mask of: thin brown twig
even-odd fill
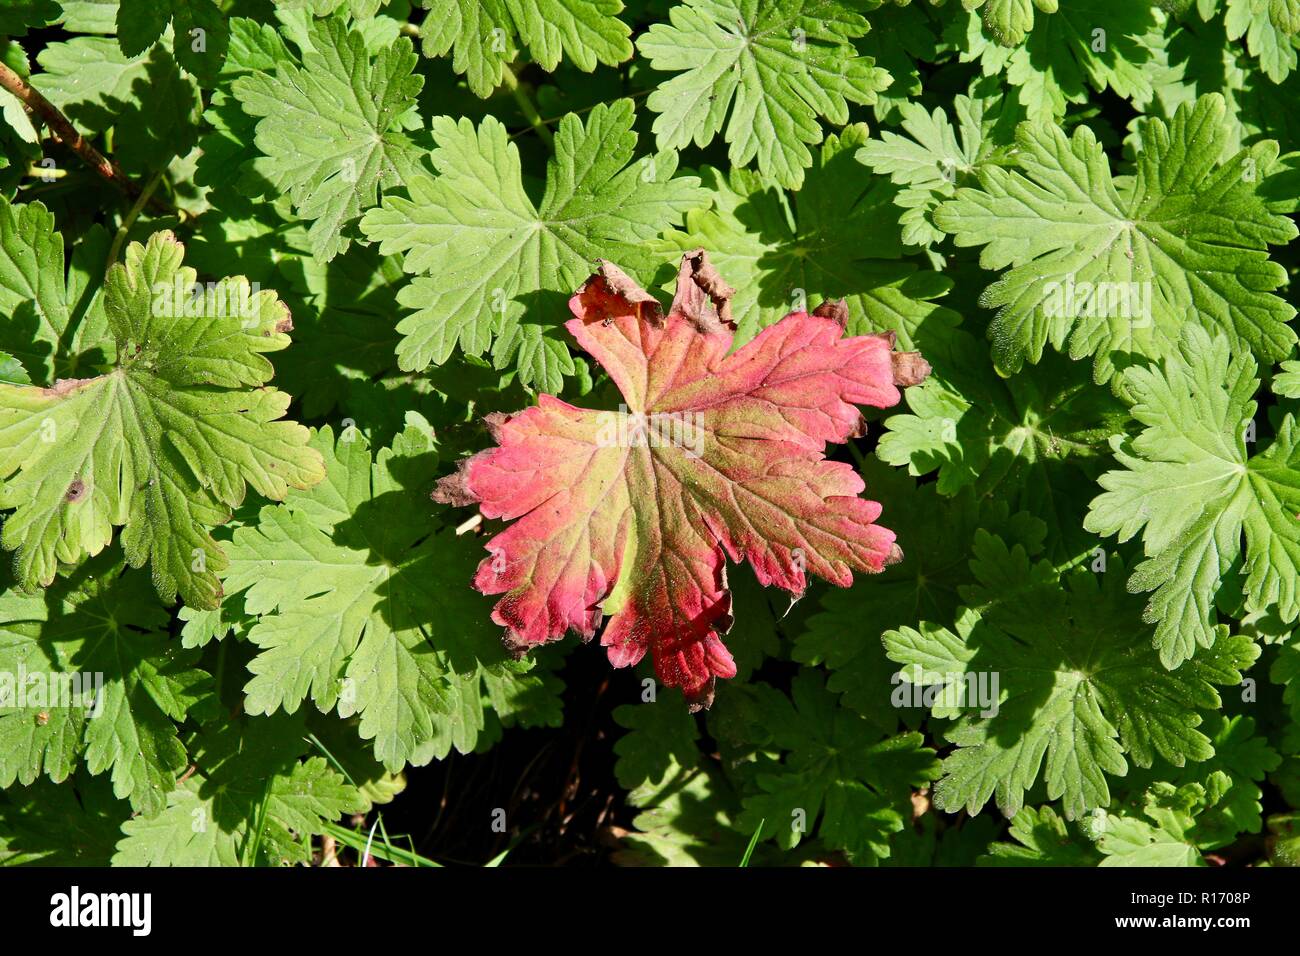
[[[139,198],[142,192],[141,187],[128,178],[113,160],[104,156],[84,137],[75,128],[63,113],[17,73],[0,62],[0,86],[15,96],[46,125],[57,139],[68,147],[99,175],[116,186],[133,200]],[[159,214],[175,215],[176,211],[159,198],[149,197],[147,207]]]

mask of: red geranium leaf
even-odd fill
[[[825,443],[846,441],[863,430],[858,404],[886,408],[900,401],[898,387],[922,380],[930,369],[916,353],[894,353],[892,334],[846,337],[841,303],[788,315],[731,355],[730,290],[699,249],[684,256],[674,300],[667,317],[656,299],[607,261],[570,300],[569,333],[602,365],[621,391],[626,405],[617,412],[582,409],[545,394],[534,408],[488,420],[496,446],[462,461],[457,473],[441,480],[434,499],[459,505],[477,503],[484,517],[514,522],[490,540],[473,584],[484,594],[503,594],[492,615],[517,651],[561,637],[570,628],[589,639],[608,617],[602,640],[615,667],[634,665],[649,650],[660,682],[681,688],[695,708],[709,705],[715,678],[734,676],[734,663],[721,638],[731,621],[724,560],[749,561],[760,581],[802,595],[807,570],[843,587],[851,584],[853,571],[877,572],[902,556],[890,531],[876,524],[882,506],[859,496],[865,485],[853,466],[824,458]]]

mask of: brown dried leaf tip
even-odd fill
[[[932,369],[929,363],[924,360],[919,352],[893,352],[891,358],[895,386],[907,387],[917,385],[925,381],[931,373]]]
[[[730,300],[735,294],[735,290],[727,284],[709,260],[703,248],[684,253],[679,270],[675,296],[669,311],[685,316],[703,334],[716,333],[724,328],[732,330],[736,328],[731,311]]]
[[[845,300],[825,300],[814,309],[812,314],[819,317],[832,319],[842,328],[846,327],[848,319],[848,311]],[[892,348],[894,339],[890,338],[890,344]],[[892,332],[885,334],[892,336]]]
[[[636,310],[639,318],[661,326],[664,317],[661,305],[655,297],[641,288],[638,283],[616,265],[604,259],[597,259],[598,272],[587,282],[600,281],[611,296],[624,300]],[[581,295],[588,285],[584,284],[577,294]],[[608,323],[613,320],[607,317],[603,322]]]
[[[924,382],[932,372],[932,368],[919,352],[891,352],[891,361],[894,385],[902,387],[910,387]],[[813,314],[837,318],[842,324],[847,317],[847,309],[842,314],[842,319],[836,307],[843,305],[842,299],[840,303],[823,303]],[[897,334],[891,329],[876,333],[871,333],[871,337],[882,339],[893,349],[897,340]],[[822,312],[829,306],[828,311]]]
[[[450,505],[454,507],[464,507],[476,504],[478,499],[470,492],[466,484],[465,468],[469,459],[463,459],[458,463],[456,471],[438,480],[430,496],[436,502]]]

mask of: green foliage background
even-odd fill
[[[0,5],[0,61],[46,97],[135,184],[130,196],[100,178],[9,91],[0,91],[0,532],[0,672],[103,672],[99,717],[37,703],[0,709],[0,863],[266,865],[319,861],[328,839],[350,863],[376,823],[375,856],[394,862],[436,862],[440,846],[404,844],[382,824],[422,769],[591,721],[574,707],[574,641],[513,661],[469,580],[482,552],[477,533],[427,494],[458,458],[487,445],[482,415],[524,407],[543,391],[586,405],[614,401],[611,385],[562,334],[567,298],[602,256],[663,292],[683,251],[703,246],[736,292],[738,344],[791,310],[844,298],[852,334],[891,330],[935,372],[848,449],[907,559],[844,590],[819,587],[793,609],[734,568],[736,675],[698,717],[673,693],[647,702],[640,673],[615,672],[596,700],[613,733],[590,734],[618,799],[599,837],[601,858],[632,865],[736,865],[756,838],[750,865],[1291,865],[1300,853],[1300,442],[1296,309],[1300,0],[951,0],[945,5],[860,0],[294,0],[8,0]],[[157,281],[204,288],[178,324],[160,321],[145,292]],[[997,711],[957,706],[944,687],[998,675]],[[239,328],[222,318],[224,295],[253,303]],[[534,824],[516,816],[508,832],[522,842]],[[1133,292],[1138,314],[1103,297]]]

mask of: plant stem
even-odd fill
[[[220,639],[217,655],[216,672],[214,676],[215,680],[215,697],[220,702],[223,683],[227,646],[227,641]]]
[[[64,114],[18,74],[6,65],[0,62],[0,86],[15,96],[47,126],[58,140],[65,144],[99,175],[116,186],[132,198],[138,198],[142,193],[141,189],[122,172],[115,162],[102,154],[76,130]],[[145,200],[151,202],[152,207],[161,214],[173,214],[173,210],[159,200]]]
[[[68,176],[68,170],[52,167],[54,166],[46,167],[33,163],[28,166],[27,176],[33,178],[40,178],[44,180],[56,180]]]
[[[859,448],[854,439],[850,439],[846,444],[856,462],[859,472],[861,472],[866,464],[866,458],[864,454]]]
[[[553,135],[533,103],[526,86],[520,84],[518,78],[512,69],[507,68],[504,72],[503,84],[510,90],[521,111],[532,127],[547,145],[550,149],[554,150],[554,139]]]
[[[154,192],[162,179],[163,171],[159,170],[149,181],[139,195],[115,235],[105,267],[113,265],[117,260],[128,233],[143,209],[149,202]]]
[[[251,848],[245,847],[248,851],[241,861],[241,865],[245,867],[256,867],[258,863],[258,858],[260,854],[271,792],[272,779],[268,778],[265,785],[262,800],[260,804],[255,823],[255,830],[251,837]]]

